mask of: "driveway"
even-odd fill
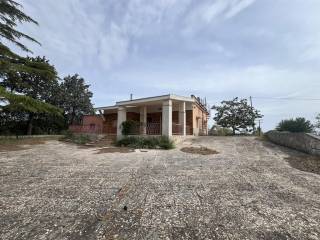
[[[297,159],[303,161],[309,156],[249,137],[200,137],[184,141],[174,150],[150,150],[146,152],[112,153],[102,153],[94,148],[82,148],[56,141],[49,141],[45,144],[35,145],[28,149],[0,153],[0,239],[76,239],[233,239],[320,239],[320,175],[315,171],[297,167]],[[218,154],[204,156],[181,152],[179,148],[190,146],[206,146],[218,151]],[[294,166],[290,161],[291,157],[295,159]]]

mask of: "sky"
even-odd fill
[[[112,105],[117,101],[128,99],[131,93],[137,98],[171,93],[186,96],[193,94],[206,98],[209,105],[217,105],[223,100],[229,100],[235,97],[246,98],[253,97],[253,105],[263,113],[262,126],[263,130],[273,129],[280,120],[288,118],[302,116],[314,121],[316,114],[320,112],[320,100],[300,100],[305,98],[320,99],[320,0],[314,0],[107,0],[45,0],[35,2],[34,0],[20,0],[25,12],[39,22],[39,26],[28,24],[21,25],[19,29],[37,39],[41,45],[25,42],[33,52],[33,56],[46,56],[57,69],[60,77],[77,73],[85,79],[94,95],[93,100],[95,107]]]

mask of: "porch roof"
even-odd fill
[[[167,94],[167,95],[156,96],[152,97],[140,98],[131,100],[119,101],[115,103],[117,104],[112,106],[100,107],[94,109],[98,111],[101,110],[115,110],[120,106],[124,106],[141,105],[149,103],[150,104],[159,102],[167,100],[171,100],[188,102],[192,103],[195,102],[195,99],[191,97],[178,96],[178,95],[171,94]]]

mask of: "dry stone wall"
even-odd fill
[[[316,155],[320,156],[320,136],[312,135],[314,134],[300,133],[281,132],[279,131],[270,131],[266,133],[266,135],[269,140],[277,144],[295,149],[301,151],[314,155]]]

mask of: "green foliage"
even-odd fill
[[[58,115],[62,113],[60,109],[50,104],[39,101],[27,96],[14,94],[7,92],[4,88],[0,86],[0,101],[3,105],[0,108],[1,111],[24,111],[36,113],[47,113],[51,114]]]
[[[276,130],[280,131],[297,132],[302,132],[309,133],[314,131],[314,127],[309,120],[306,120],[306,119],[302,117],[299,117],[295,119],[282,120],[278,125],[276,128]]]
[[[23,7],[20,4],[12,0],[1,0],[0,3],[0,37],[4,38],[9,41],[15,44],[23,50],[26,51],[30,51],[25,45],[18,41],[22,38],[38,43],[35,39],[17,30],[16,29],[18,25],[19,24],[23,22],[30,22],[35,24],[39,24],[34,20],[28,16],[19,9],[19,8]]]
[[[172,149],[175,147],[173,141],[169,139],[170,138],[164,136],[156,137],[137,137],[132,136],[128,137],[124,137],[123,139],[119,140],[116,142],[116,146],[123,147],[137,148],[146,149],[159,149],[157,148],[164,149]]]
[[[27,119],[27,134],[33,133],[33,125],[34,119],[40,118],[38,116],[44,113],[59,115],[62,119],[62,110],[52,105],[55,104],[54,98],[55,98],[54,90],[59,86],[57,74],[54,66],[50,65],[48,60],[44,57],[29,58],[28,56],[26,63],[28,67],[27,69],[15,68],[9,68],[2,73],[2,80],[0,85],[11,91],[6,93],[5,96],[12,96],[9,98],[5,98],[8,100],[8,104],[3,107],[6,112],[24,112]],[[24,102],[19,101],[19,99],[24,99]]]
[[[319,113],[316,117],[316,121],[315,126],[316,128],[320,129],[320,115]]]
[[[165,149],[167,150],[176,148],[175,147],[174,142],[167,137],[165,136],[161,136],[157,138],[158,140],[158,145],[161,149]]]
[[[233,133],[231,129],[229,128],[222,127],[217,125],[213,125],[209,132],[209,135],[216,136],[228,136],[233,135]]]
[[[252,107],[248,104],[247,99],[241,99],[235,98],[230,101],[222,101],[220,106],[214,106],[211,108],[217,111],[214,118],[217,124],[225,128],[231,128],[234,134],[236,134],[236,131],[241,132],[248,132],[252,131],[251,127],[254,126],[255,119],[263,117],[258,110]]]
[[[66,132],[65,130],[64,137],[60,140],[72,142],[77,144],[84,145],[92,141],[89,135],[85,134],[74,134],[70,131],[67,130]]]
[[[91,91],[89,91],[89,85],[85,84],[84,79],[77,74],[65,77],[62,82],[59,89],[58,96],[59,96],[58,105],[64,110],[64,114],[66,118],[67,124],[79,123],[83,115],[88,114],[93,114],[93,106],[91,102],[91,99],[93,95]]]
[[[121,129],[122,135],[127,136],[133,134],[135,134],[135,129],[136,131],[137,125],[138,127],[140,123],[136,121],[130,120],[129,120],[122,122],[121,127]]]
[[[53,67],[45,57],[22,57],[12,52],[9,47],[3,43],[3,39],[13,43],[25,51],[32,52],[19,41],[25,39],[38,43],[35,39],[17,30],[17,26],[24,22],[38,23],[21,11],[21,5],[12,0],[0,0],[0,118],[0,134],[25,134],[27,128],[27,134],[36,133],[50,133],[59,132],[75,121],[79,122],[83,114],[89,114],[93,112],[91,101],[92,94],[89,90],[89,85],[84,84],[84,79],[76,75],[66,77],[60,85],[54,65]]]

